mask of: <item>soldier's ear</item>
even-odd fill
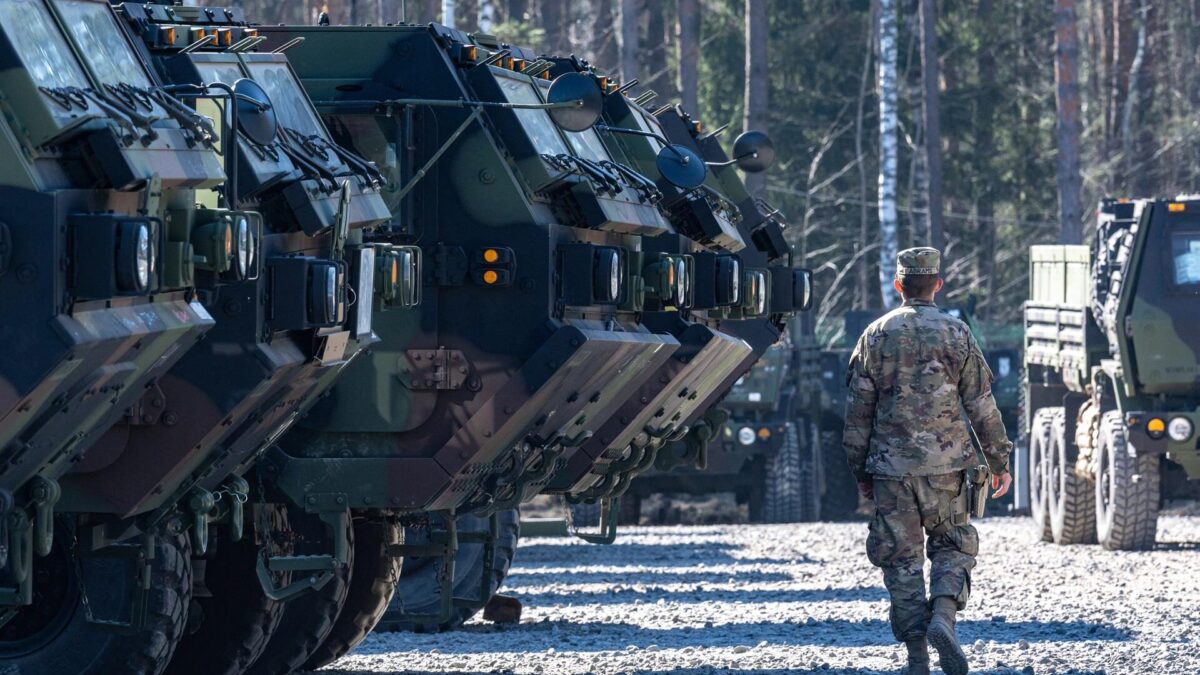
[[[944,280],[939,277],[936,282],[934,290],[934,296],[941,291],[944,285]]]
[[[897,293],[903,296],[903,289],[901,281],[898,278],[893,280],[893,285]]]

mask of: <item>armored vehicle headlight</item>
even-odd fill
[[[310,269],[309,292],[308,323],[319,326],[331,326],[339,323],[344,319],[341,303],[341,287],[342,273],[340,265],[329,263],[313,264]]]
[[[1192,435],[1194,429],[1191,421],[1185,417],[1176,417],[1170,420],[1168,427],[1167,432],[1172,441],[1183,442],[1188,440]]]
[[[679,259],[675,264],[676,269],[675,280],[674,298],[676,306],[683,306],[686,302],[688,295],[688,290],[689,280],[687,272],[685,260]]]
[[[593,302],[600,304],[612,304],[620,301],[624,274],[621,253],[616,248],[606,247],[594,247],[592,284]]]
[[[731,255],[722,255],[717,258],[716,291],[716,301],[718,306],[736,305],[740,300],[740,293],[742,272],[740,259]]]
[[[741,427],[738,432],[738,442],[743,445],[750,445],[754,443],[756,439],[755,431],[749,427]]]
[[[234,232],[234,242],[235,252],[234,259],[238,277],[243,279],[249,277],[255,253],[256,244],[253,230],[245,216],[238,216],[235,221]]]
[[[144,292],[148,290],[155,260],[150,228],[146,222],[140,221],[122,223],[120,227],[120,241],[117,251],[117,264],[116,275],[119,290],[123,292]]]
[[[400,277],[401,307],[414,307],[420,303],[421,295],[420,250],[411,246],[400,251]]]

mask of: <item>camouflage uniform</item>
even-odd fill
[[[967,421],[975,430],[990,469],[997,475],[1006,471],[1011,446],[991,392],[992,374],[969,328],[928,301],[911,299],[870,325],[859,339],[850,361],[847,385],[849,389],[843,441],[854,476],[861,482],[873,481],[876,512],[868,532],[868,558],[881,569],[893,603],[890,616],[894,634],[901,642],[924,637],[933,599],[942,596],[954,598],[960,611],[967,603],[978,544],[976,529],[970,525],[964,487],[964,470],[978,464]],[[900,274],[937,274],[939,253],[933,248],[903,250],[899,256]],[[929,602],[926,598],[923,566],[926,552],[932,563]]]

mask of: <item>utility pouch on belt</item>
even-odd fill
[[[972,516],[978,518],[983,516],[985,511],[988,497],[988,490],[991,474],[987,465],[981,464],[966,470],[966,481],[968,488],[969,505]]]

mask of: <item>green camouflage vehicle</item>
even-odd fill
[[[25,2],[12,20],[40,21],[39,40],[54,41],[60,21],[84,69],[101,83],[92,89],[65,92],[79,118],[104,113],[143,132],[112,147],[96,145],[103,162],[68,148],[59,160],[126,171],[112,197],[127,196],[129,215],[73,213],[79,202],[63,201],[68,227],[87,227],[103,238],[104,219],[148,223],[151,235],[145,265],[152,304],[184,296],[211,327],[201,344],[175,354],[147,351],[161,366],[125,397],[120,377],[141,375],[118,361],[95,372],[110,377],[116,414],[67,456],[67,472],[58,479],[57,535],[28,574],[28,548],[20,548],[27,607],[9,612],[0,631],[0,658],[25,672],[159,672],[167,665],[190,617],[192,635],[183,640],[175,671],[225,672],[224,654],[197,643],[214,636],[197,630],[204,610],[219,611],[203,598],[230,558],[253,560],[267,532],[253,522],[271,508],[258,500],[250,506],[250,483],[241,475],[316,399],[361,345],[372,343],[373,280],[386,265],[401,263],[400,252],[361,244],[360,227],[381,222],[389,215],[366,163],[341,150],[321,165],[288,134],[288,114],[309,104],[298,85],[259,70],[261,63],[287,70],[278,55],[239,55],[233,44],[248,45],[255,34],[236,13],[209,14],[200,9],[130,4],[116,14],[105,2]],[[76,274],[63,287],[69,300],[84,274],[92,285],[105,278],[86,266],[111,244],[96,238],[67,251]],[[4,87],[8,99],[20,94],[19,80]],[[124,170],[116,160],[123,153],[138,159]],[[244,643],[240,623],[225,624]],[[149,323],[151,305],[134,308]],[[16,56],[28,58],[24,46],[12,44]],[[129,275],[117,267],[117,287]],[[93,137],[105,127],[92,119]],[[383,279],[378,288],[400,292]]]
[[[1098,542],[1111,550],[1147,549],[1154,546],[1159,508],[1165,496],[1163,474],[1189,478],[1193,495],[1200,468],[1195,429],[1200,419],[1200,363],[1194,343],[1193,308],[1200,285],[1200,200],[1183,199],[1105,200],[1100,204],[1097,234],[1092,246],[1034,246],[1030,250],[1031,294],[1025,307],[1026,445],[1016,459],[1017,492],[1026,500],[1041,538],[1061,544]]]

